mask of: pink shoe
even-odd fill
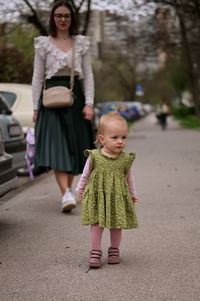
[[[119,250],[118,248],[109,247],[108,252],[108,258],[107,263],[110,264],[118,264],[120,263],[120,259]]]
[[[101,267],[101,261],[102,251],[100,250],[96,250],[92,249],[90,252],[89,266],[95,268]]]

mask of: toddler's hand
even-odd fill
[[[132,201],[134,202],[138,202],[140,200],[136,197],[132,197]]]
[[[83,193],[79,193],[79,198],[81,203],[82,203]]]

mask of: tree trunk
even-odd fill
[[[191,88],[195,106],[195,110],[198,117],[200,118],[200,95],[198,79],[198,72],[196,72],[192,57],[189,43],[187,35],[187,30],[185,25],[184,14],[182,10],[182,4],[180,3],[176,4],[176,10],[179,21],[181,33],[182,40],[185,57],[187,64],[188,71]]]

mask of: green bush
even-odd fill
[[[195,108],[193,107],[179,106],[181,107],[174,107],[172,108],[172,112],[175,117],[185,117],[189,115],[194,115],[195,113]]]
[[[195,129],[199,129],[200,127],[200,120],[195,114],[195,109],[194,107],[190,107],[183,106],[179,107],[173,107],[172,109],[172,113],[175,119],[179,120],[182,127],[186,128]]]
[[[32,75],[32,65],[33,65],[32,61],[28,62],[25,61],[24,58],[23,54],[15,47],[11,47],[3,46],[5,47],[0,47],[0,82],[6,82],[27,83],[31,83]]]

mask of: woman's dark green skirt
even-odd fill
[[[76,77],[73,91],[75,96],[74,104],[70,107],[50,109],[46,108],[42,105],[42,95],[39,103],[38,114],[35,126],[36,150],[36,156],[35,163],[38,168],[40,166],[52,169],[62,171],[76,175],[82,173],[85,162],[84,150],[94,148],[93,141],[94,141],[91,122],[87,120],[85,120],[82,111],[85,105],[85,99],[81,81]],[[59,76],[46,80],[46,87],[49,88],[55,86],[69,86],[70,77],[66,76]]]

